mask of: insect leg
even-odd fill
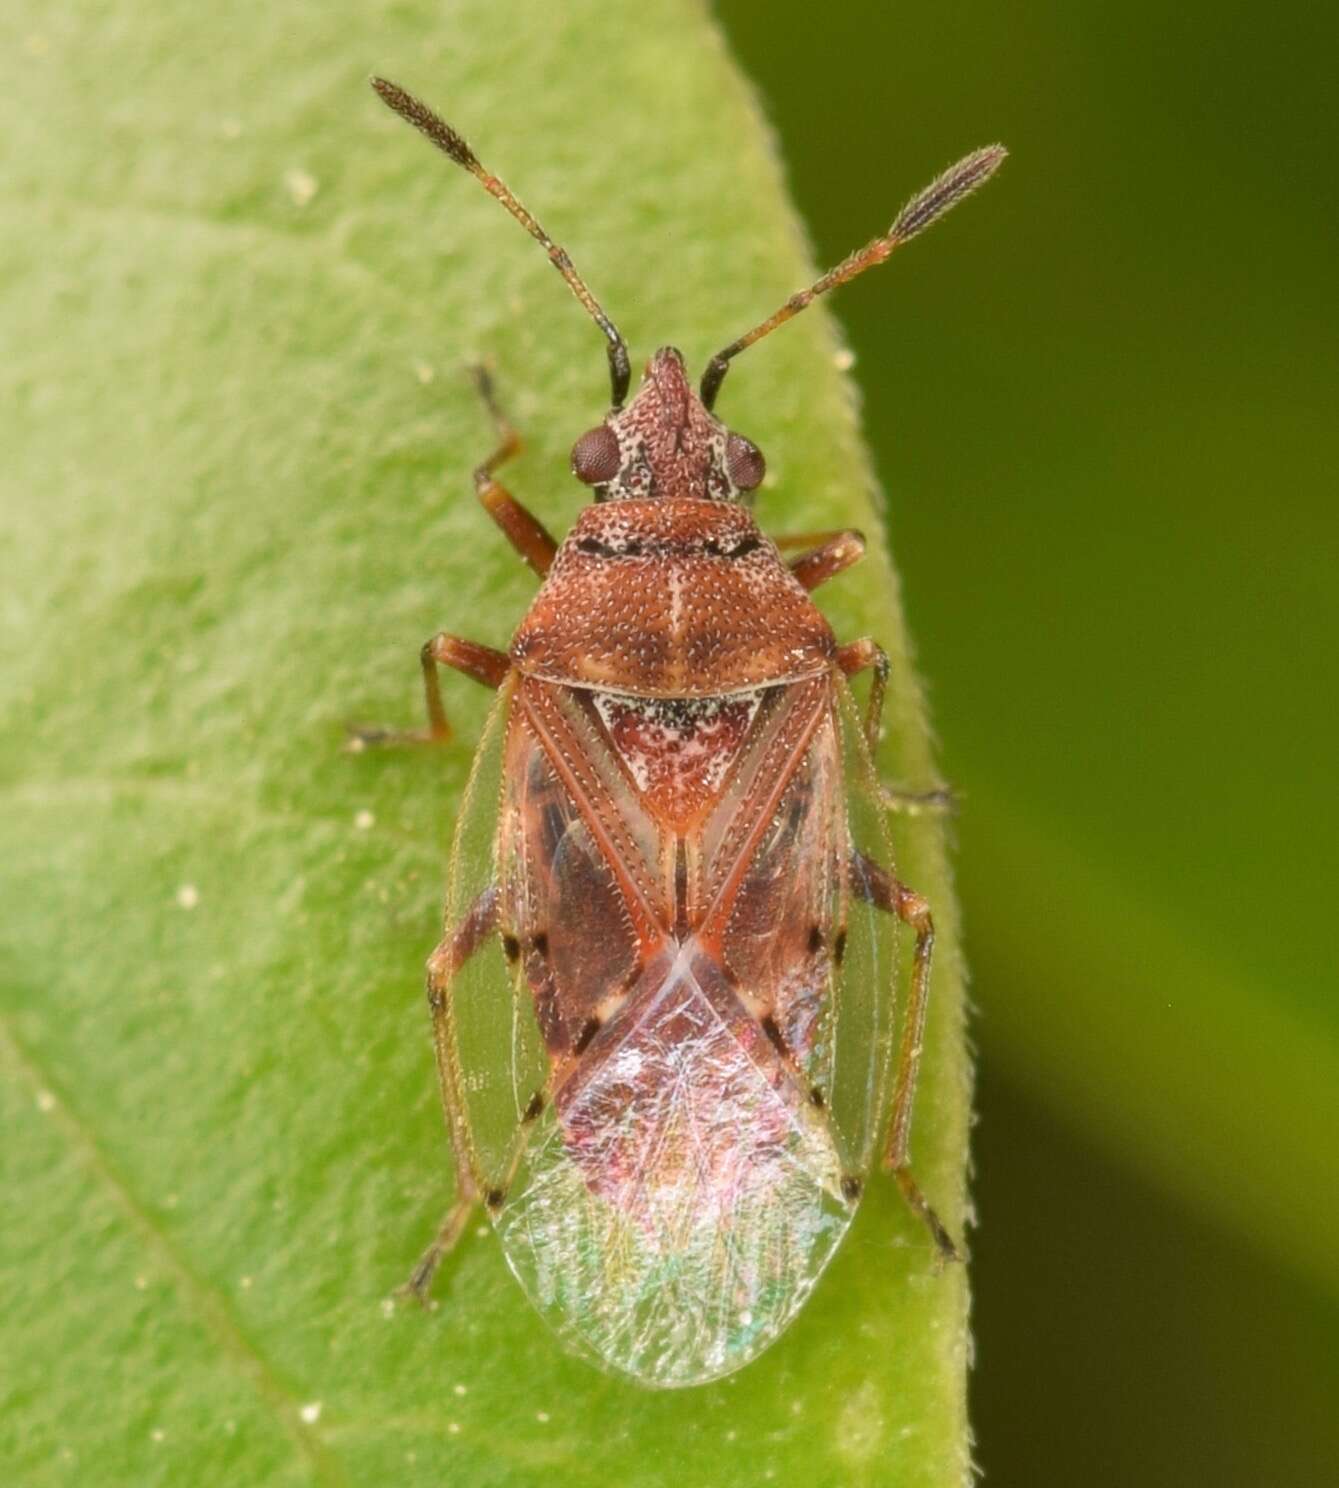
[[[442,701],[438,666],[448,666],[495,690],[500,687],[511,665],[507,654],[489,647],[441,632],[424,644],[420,652],[428,726],[420,730],[395,730],[374,726],[349,726],[346,748],[357,753],[368,747],[405,744],[441,744],[450,740],[452,732]]]
[[[934,815],[951,815],[956,811],[957,799],[952,788],[946,786],[923,791],[910,791],[889,787],[880,783],[879,788],[880,799],[887,809],[907,816]]]
[[[871,755],[877,750],[890,666],[886,651],[877,643],[866,636],[839,648],[835,656],[839,667],[848,678],[868,669],[874,670],[868,706],[865,733]],[[950,788],[941,787],[925,791],[909,791],[880,785],[879,792],[883,803],[888,809],[911,816],[926,814],[951,814],[955,808],[954,796]]]
[[[485,368],[478,366],[472,369],[477,388],[496,427],[499,443],[495,450],[474,472],[475,491],[479,501],[525,562],[542,578],[547,574],[557,549],[557,543],[540,522],[495,479],[495,471],[523,448],[520,436],[504,415],[496,399],[491,377]]]
[[[811,549],[790,563],[790,569],[806,591],[812,591],[853,565],[864,555],[866,545],[863,534],[853,529],[838,532],[794,534],[776,540],[779,547],[787,548],[802,547]]]
[[[400,1292],[424,1302],[440,1264],[461,1237],[475,1207],[485,1193],[476,1167],[466,1105],[459,1085],[448,1003],[451,982],[463,966],[498,928],[499,894],[495,884],[481,893],[457,928],[443,938],[427,962],[427,995],[431,1015],[442,1097],[455,1166],[457,1195],[441,1223],[435,1237],[423,1253]]]
[[[922,896],[858,851],[851,862],[851,885],[854,893],[877,907],[895,914],[915,931],[915,943],[910,991],[897,1057],[890,1129],[883,1160],[913,1211],[918,1214],[929,1230],[942,1261],[962,1259],[953,1239],[921,1191],[910,1168],[909,1140],[916,1086],[923,1049],[935,932],[929,904]]]
[[[865,670],[872,670],[874,674],[869,697],[865,730],[867,745],[872,755],[877,748],[890,665],[886,650],[870,637],[863,637],[838,648],[835,660],[847,679]]]

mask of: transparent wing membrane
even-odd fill
[[[621,1033],[564,1086],[518,1177],[517,1191],[497,1220],[510,1264],[542,1314],[589,1356],[662,1387],[698,1383],[737,1368],[769,1344],[801,1306],[850,1220],[841,1192],[841,1165],[825,1124],[806,1100],[777,1085],[774,1062],[741,1021],[715,962],[690,939],[648,966],[628,1008]]]
[[[508,959],[502,929],[489,936],[459,967],[448,986],[446,1003],[447,1047],[439,1051],[448,1101],[456,1098],[466,1115],[479,1188],[484,1192],[505,1186],[515,1155],[525,1106],[535,1091],[545,1089],[547,1069],[530,996],[518,961]],[[497,851],[499,834],[506,824],[506,814],[499,815],[507,744],[512,729],[514,685],[505,685],[490,715],[457,822],[448,895],[448,931],[466,920],[481,895],[495,887],[510,853]]]
[[[662,703],[604,705],[529,678],[503,690],[461,813],[450,898],[457,921],[495,883],[498,925],[451,984],[449,1077],[466,1112],[480,1176],[509,1263],[543,1315],[585,1354],[653,1385],[696,1384],[739,1367],[777,1336],[806,1298],[849,1223],[879,1134],[892,1038],[893,924],[857,890],[863,862],[890,865],[883,810],[853,701],[843,681],[825,677],[760,692],[728,718],[719,710],[669,718]],[[733,739],[717,791],[683,839],[640,796],[604,723],[607,714],[647,759],[648,739]]]
[[[860,710],[844,678],[834,678],[834,714],[839,737],[843,791],[842,812],[846,837],[843,868],[833,896],[841,905],[838,934],[843,937],[840,964],[835,968],[829,995],[834,1068],[829,1110],[854,1174],[862,1178],[869,1173],[887,1107],[899,974],[898,926],[894,916],[874,906],[857,891],[865,862],[891,870],[893,862],[887,817],[875,768],[870,757]]]

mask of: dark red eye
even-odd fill
[[[591,485],[607,482],[617,474],[621,464],[621,454],[617,436],[608,425],[602,424],[592,429],[578,439],[571,452],[572,473],[582,482]]]
[[[731,479],[740,491],[752,491],[763,481],[766,468],[764,456],[757,446],[743,436],[733,433],[728,436],[726,448],[726,465]]]

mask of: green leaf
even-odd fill
[[[660,1395],[603,1376],[564,1355],[530,1311],[489,1235],[471,1235],[447,1266],[430,1315],[385,1306],[449,1199],[452,1183],[420,990],[468,748],[359,758],[340,753],[343,720],[417,717],[417,645],[442,625],[503,646],[534,587],[471,498],[468,475],[490,437],[462,368],[483,355],[528,443],[510,483],[560,532],[581,500],[565,471],[569,443],[605,411],[603,350],[540,254],[472,184],[383,111],[365,85],[369,71],[388,72],[437,103],[571,251],[640,354],[672,338],[695,365],[809,278],[808,258],[754,103],[695,4],[656,0],[625,12],[582,0],[553,14],[512,3],[390,4],[219,13],[122,1],[102,8],[45,7],[3,97],[9,231],[3,236],[5,559],[0,776],[8,832],[0,870],[4,1190],[17,1207],[0,1232],[5,1359],[0,1444],[14,1483],[759,1483],[954,1485],[967,1478],[965,1273],[935,1273],[926,1237],[885,1182],[876,1184],[847,1244],[797,1324],[763,1360],[718,1386]],[[832,327],[821,306],[739,365],[721,410],[766,448],[772,477],[759,508],[772,531],[881,526]],[[962,1039],[963,985],[941,829],[924,818],[901,827],[902,873],[931,897],[942,936],[915,1148],[922,1184],[960,1233],[970,1072]],[[870,560],[834,587],[829,609],[843,636],[872,632],[894,655],[888,774],[917,786],[935,775],[891,574],[876,539]],[[449,702],[463,742],[476,736],[486,699],[452,683]]]

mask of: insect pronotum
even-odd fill
[[[508,1262],[540,1312],[587,1358],[653,1386],[693,1385],[739,1369],[777,1337],[800,1307],[850,1223],[881,1145],[881,1156],[943,1258],[958,1252],[909,1167],[910,1124],[926,1014],[934,933],[930,905],[894,873],[885,813],[917,802],[882,789],[872,766],[889,662],[873,638],[839,644],[809,593],[860,559],[865,543],[854,530],[773,542],[756,525],[748,505],[765,472],[762,452],[711,413],[732,359],[815,300],[885,258],[989,177],[1006,155],[999,145],[970,154],[909,201],[888,229],[712,358],[695,393],[678,350],[657,350],[632,401],[627,345],[566,254],[448,124],[394,83],[373,80],[381,99],[478,180],[540,244],[607,341],[612,408],[572,449],[571,471],[594,495],[561,545],[497,480],[497,470],[520,446],[481,371],[477,383],[500,437],[473,477],[479,501],[543,583],[505,653],[442,632],[421,648],[428,727],[415,735],[362,729],[354,744],[450,738],[437,669],[450,666],[498,693],[457,821],[444,936],[428,962],[428,995],[458,1196],[407,1285],[421,1297],[479,1203],[497,1228]],[[915,935],[906,1005],[894,1039],[894,951],[898,921]],[[867,715],[858,717],[847,679],[873,673]]]

